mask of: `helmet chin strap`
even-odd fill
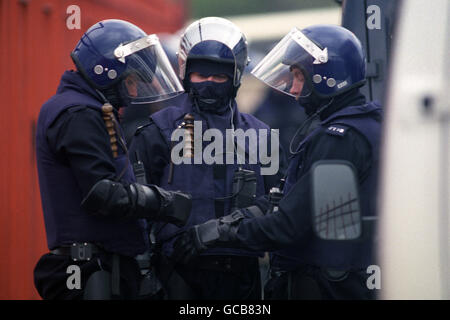
[[[109,102],[114,108],[118,110],[121,106],[125,106],[115,86],[106,89],[100,90],[96,89],[96,90],[101,96],[104,101],[105,102]]]
[[[304,137],[305,133],[307,133],[313,121],[327,108],[334,102],[334,98],[335,97],[331,98],[329,102],[319,108],[305,120],[299,128],[298,128],[290,142],[289,148],[290,154],[294,155],[300,153],[297,151],[299,144],[303,141],[303,137],[302,140],[301,138],[295,149],[292,148],[296,139],[297,139],[297,136]]]
[[[299,97],[297,101],[298,101],[299,105],[303,107],[305,109],[305,113],[309,116],[313,115],[318,109],[323,102],[323,99],[320,99],[315,93],[311,92],[308,95]]]
[[[96,89],[95,90],[100,97],[102,99],[103,103],[107,103],[109,102],[108,99],[107,100],[105,96],[100,90]]]

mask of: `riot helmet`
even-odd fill
[[[259,63],[251,72],[256,77],[268,85],[281,92],[296,98],[301,105],[314,103],[316,108],[327,101],[352,89],[363,85],[365,81],[366,63],[365,56],[360,42],[354,34],[341,26],[329,25],[317,25],[300,30],[293,28]]]
[[[71,56],[79,72],[90,85],[102,93],[111,104],[115,107],[143,104],[165,100],[180,94],[184,91],[156,35],[148,35],[138,27],[126,21],[110,19],[98,22],[86,31],[72,52]]]
[[[203,72],[208,72],[208,67],[211,71],[208,73],[220,72],[229,76],[231,80],[233,98],[235,95],[240,85],[242,76],[245,68],[249,61],[247,51],[247,42],[243,33],[231,22],[223,18],[215,17],[206,17],[196,21],[187,27],[181,38],[178,54],[179,71],[179,75],[185,86],[186,91],[190,90],[189,83],[189,73],[194,70],[199,70]]]

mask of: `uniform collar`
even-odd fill
[[[366,104],[366,99],[364,95],[360,93],[358,88],[350,91],[339,96],[333,98],[332,104],[323,111],[320,115],[320,120],[324,121],[341,111],[343,109],[349,106],[357,106]]]

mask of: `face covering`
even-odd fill
[[[100,91],[105,97],[108,101],[114,108],[118,110],[119,108],[123,106],[124,102],[123,101],[120,97],[119,91],[117,90],[117,86],[114,86],[109,88],[100,90]]]
[[[222,83],[218,83],[210,81],[200,82],[196,83],[190,82],[190,90],[189,94],[193,100],[193,101],[199,108],[202,111],[211,113],[222,114],[228,111],[230,106],[228,106],[232,96],[232,83],[231,79],[226,80],[228,81]]]
[[[298,100],[299,105],[303,107],[305,111],[306,115],[310,116],[314,114],[318,109],[323,102],[320,98],[319,98],[313,93],[312,92],[309,96],[305,97],[299,97]]]

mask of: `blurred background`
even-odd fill
[[[224,1],[202,0],[0,0],[0,94],[2,102],[0,121],[0,135],[2,150],[0,170],[0,299],[40,299],[33,286],[33,269],[40,256],[47,251],[37,175],[34,142],[36,121],[42,104],[55,93],[61,75],[67,69],[75,69],[69,55],[85,31],[99,20],[114,18],[127,20],[137,25],[149,34],[157,33],[173,65],[177,69],[176,55],[179,37],[185,27],[191,22],[202,17],[217,16],[227,18],[236,24],[247,36],[251,61],[237,98],[241,111],[254,114],[274,129],[280,129],[280,142],[286,149],[295,130],[305,117],[304,113],[292,99],[267,88],[248,73],[275,44],[295,26],[300,29],[309,25],[323,23],[340,25],[345,18],[350,23],[356,19],[365,26],[366,8],[369,3],[386,2],[365,0],[344,1],[326,0],[230,0]],[[123,112],[121,116],[129,140],[137,126],[146,122],[149,114],[173,102],[169,101],[161,104]],[[66,24],[71,15],[66,8],[76,4],[80,9],[80,29],[69,29]],[[342,15],[342,8],[347,5],[362,11],[348,16]],[[379,66],[373,64],[375,72],[371,77],[382,84]],[[382,91],[374,91],[367,89],[366,94],[372,98],[380,96]],[[357,34],[365,45],[369,42],[366,34]],[[383,19],[383,26],[390,21]]]

